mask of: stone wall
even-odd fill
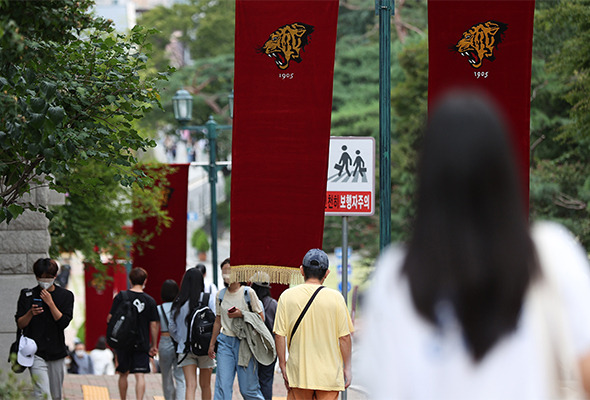
[[[49,222],[44,214],[26,210],[21,216],[7,224],[6,222],[0,223],[0,350],[0,370],[6,370],[9,345],[15,340],[16,326],[14,317],[19,293],[22,288],[36,286],[36,281],[32,271],[32,265],[38,258],[47,257],[50,244],[50,236],[48,230]],[[63,204],[64,197],[46,188],[41,188],[33,191],[28,197],[36,204],[52,205]]]

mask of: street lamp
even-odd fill
[[[213,274],[213,281],[216,286],[218,283],[218,277],[217,264],[218,260],[217,243],[217,216],[216,191],[217,175],[219,170],[228,165],[228,162],[216,162],[216,142],[218,135],[218,130],[232,130],[232,125],[218,125],[211,115],[204,126],[190,126],[186,125],[192,120],[192,104],[193,100],[191,94],[187,91],[182,89],[177,91],[173,97],[173,106],[175,118],[180,125],[181,129],[186,130],[193,131],[204,134],[208,140],[209,144],[209,163],[191,163],[191,165],[197,165],[206,169],[209,175],[211,206],[211,243]],[[233,119],[233,90],[229,97],[229,101],[230,115]]]
[[[188,123],[192,118],[192,97],[188,91],[182,89],[177,91],[173,97],[173,107],[175,119],[182,125]]]

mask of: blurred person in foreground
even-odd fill
[[[463,91],[449,94],[433,109],[424,137],[418,180],[417,212],[412,235],[407,246],[393,246],[380,257],[364,310],[360,349],[362,384],[369,390],[371,399],[497,399],[534,400],[563,398],[564,380],[559,365],[569,362],[571,376],[577,375],[588,389],[590,380],[590,276],[587,256],[568,231],[556,224],[544,222],[529,227],[506,128],[493,103],[479,94]]]

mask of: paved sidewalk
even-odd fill
[[[118,389],[118,375],[111,376],[81,375],[67,374],[64,381],[64,400],[120,400]],[[161,375],[158,373],[145,375],[146,385],[146,392],[143,400],[164,400],[161,383]],[[275,374],[273,389],[273,400],[286,400],[286,391],[280,374]],[[135,378],[131,374],[128,380],[128,389],[127,400],[136,400],[135,393]],[[348,390],[348,400],[365,400],[368,398],[353,388]],[[236,378],[234,385],[233,399],[240,399],[243,397],[239,393],[238,383]],[[90,386],[87,390],[87,398],[85,399],[82,387],[85,385]],[[200,391],[198,388],[196,398],[200,399]],[[212,390],[214,386],[215,373],[212,379]],[[108,389],[108,397],[105,397],[106,393],[104,388]]]

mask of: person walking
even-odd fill
[[[121,400],[127,400],[128,375],[133,372],[136,382],[135,391],[137,400],[142,400],[145,392],[145,373],[150,373],[150,357],[157,355],[157,341],[159,329],[159,320],[155,300],[149,295],[143,292],[148,277],[147,270],[136,266],[129,273],[131,288],[124,292],[137,310],[137,328],[138,336],[135,348],[117,348],[116,352],[118,363],[116,370],[119,374],[118,386]],[[122,291],[115,296],[110,312],[107,317],[107,324],[115,311],[124,300]]]
[[[260,321],[264,320],[262,307],[255,292],[241,283],[237,282],[230,283],[231,275],[231,267],[229,258],[222,262],[221,267],[225,288],[218,292],[216,300],[217,307],[213,333],[208,352],[211,359],[217,359],[217,368],[214,400],[231,400],[233,392],[233,383],[237,372],[240,394],[247,400],[264,400],[260,388],[257,372],[257,363],[255,358],[251,357],[245,367],[239,365],[239,357],[241,341],[234,330],[233,319],[239,319],[243,320],[246,313],[254,314],[260,317]]]
[[[273,336],[274,339],[273,329],[277,306],[277,301],[271,296],[270,289],[270,276],[266,273],[258,272],[251,279],[251,287],[255,292],[263,304],[264,316],[264,323],[268,330]],[[258,362],[258,375],[262,394],[265,400],[272,400],[273,385],[274,379],[274,372],[276,361],[276,357],[271,364],[267,365]]]
[[[184,400],[186,391],[185,379],[182,367],[178,367],[177,356],[176,341],[170,336],[169,327],[169,322],[172,318],[171,309],[172,303],[178,294],[179,290],[178,285],[175,280],[169,279],[164,281],[161,287],[161,298],[163,303],[157,307],[160,319],[160,340],[158,348],[159,362],[162,380],[163,391],[165,400]]]
[[[172,303],[169,329],[172,337],[177,343],[177,353],[181,360],[179,364],[184,374],[186,385],[186,400],[194,400],[197,387],[197,368],[199,368],[199,384],[202,400],[210,400],[212,395],[211,388],[211,381],[212,371],[216,363],[206,355],[200,356],[192,354],[186,346],[190,324],[190,318],[194,310],[207,306],[215,313],[215,299],[203,294],[204,284],[203,276],[197,267],[187,269],[182,279],[180,291]]]
[[[90,351],[89,355],[92,360],[94,368],[94,375],[115,375],[114,356],[113,352],[107,347],[106,339],[105,336],[100,336],[97,341],[94,349]]]
[[[304,257],[300,269],[304,279],[304,284],[290,288],[283,292],[279,298],[274,326],[275,339],[279,364],[288,393],[287,400],[314,399],[337,400],[339,392],[350,386],[352,378],[351,356],[352,346],[351,334],[354,329],[347,307],[341,294],[335,290],[321,286],[330,272],[328,257],[325,252],[319,249],[310,249]],[[286,360],[286,349],[290,352]]]
[[[65,359],[68,354],[68,349],[65,343],[64,331],[71,321],[73,316],[74,296],[72,292],[54,284],[59,268],[57,262],[49,258],[39,258],[33,265],[33,272],[37,280],[38,285],[31,289],[22,289],[19,296],[15,318],[18,329],[23,330],[23,334],[36,342],[37,350],[30,371],[34,388],[34,395],[36,399],[49,398],[56,400],[61,400],[63,383],[65,372]]]
[[[364,308],[359,358],[362,383],[372,399],[465,399],[544,400],[564,398],[560,378],[579,377],[586,388],[590,388],[590,270],[586,253],[565,229],[553,223],[536,223],[530,228],[507,129],[494,103],[478,93],[462,91],[448,94],[433,107],[423,139],[419,166],[417,209],[413,232],[407,245],[395,245],[386,250],[378,261]]]

